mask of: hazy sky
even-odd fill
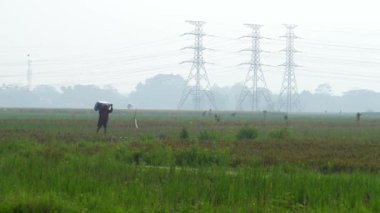
[[[124,92],[130,92],[140,81],[160,73],[179,74],[186,77],[190,67],[178,63],[192,58],[192,51],[180,51],[181,48],[192,44],[192,37],[180,35],[193,29],[185,20],[200,20],[207,21],[203,31],[216,36],[205,39],[204,45],[216,50],[205,54],[205,60],[216,63],[207,67],[211,83],[221,86],[230,85],[244,80],[248,68],[235,65],[249,60],[249,54],[237,52],[249,46],[249,40],[236,38],[249,34],[249,30],[242,25],[246,23],[263,24],[262,35],[271,39],[262,39],[262,48],[271,52],[262,54],[263,64],[278,65],[284,62],[284,53],[278,51],[285,47],[284,41],[279,38],[285,32],[284,23],[297,24],[296,32],[301,38],[296,41],[296,48],[300,51],[295,58],[297,64],[302,66],[296,70],[299,91],[306,90],[313,91],[319,84],[330,83],[336,95],[348,89],[369,89],[380,91],[380,21],[379,5],[376,1],[306,0],[264,0],[260,1],[246,0],[223,1],[197,0],[186,1],[174,0],[139,0],[133,1],[123,0],[0,0],[0,84],[26,84],[27,54],[31,54],[33,77],[33,85],[48,84],[56,86],[82,84],[111,85]],[[276,94],[280,89],[283,73],[283,67],[263,67],[268,86]]]

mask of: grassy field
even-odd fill
[[[363,114],[361,121],[357,124],[354,114],[302,114],[290,115],[287,123],[281,113],[269,113],[265,116],[261,113],[239,113],[234,117],[231,112],[218,113],[221,119],[218,123],[211,115],[188,111],[137,111],[139,129],[135,128],[133,119],[134,111],[116,111],[110,115],[108,135],[96,134],[97,113],[90,110],[6,109],[0,111],[0,212],[380,212],[380,114]]]

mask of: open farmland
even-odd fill
[[[290,115],[287,123],[280,113],[269,113],[265,116],[261,113],[238,113],[235,117],[229,112],[218,113],[221,119],[218,123],[212,114],[203,116],[201,112],[171,111],[137,111],[139,130],[134,127],[134,111],[114,111],[110,116],[108,135],[95,134],[98,113],[90,110],[7,109],[0,112],[0,212],[194,212],[280,212],[289,211],[312,212],[380,212],[380,114],[363,114],[361,121],[357,124],[354,114],[302,114]]]

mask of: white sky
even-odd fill
[[[379,5],[376,1],[310,0],[236,0],[232,1],[218,0],[193,0],[189,1],[173,0],[63,0],[0,0],[0,84],[26,85],[26,56],[29,52],[32,57],[33,85],[48,84],[56,86],[82,84],[110,85],[127,94],[140,82],[159,73],[179,74],[186,77],[190,67],[178,63],[192,58],[192,51],[180,51],[181,47],[192,45],[192,38],[179,36],[193,29],[185,20],[201,20],[209,22],[204,27],[204,32],[216,36],[205,39],[204,45],[216,50],[205,54],[205,60],[216,63],[207,67],[211,83],[221,86],[230,85],[244,80],[248,68],[235,66],[250,59],[248,53],[236,53],[239,49],[249,48],[249,40],[237,40],[238,37],[249,34],[249,30],[243,26],[244,22],[263,24],[262,35],[275,40],[262,40],[262,48],[273,53],[262,53],[262,60],[264,64],[277,65],[284,62],[284,53],[278,52],[286,45],[279,38],[285,31],[282,24],[286,23],[297,24],[296,34],[303,38],[296,41],[296,48],[301,51],[295,58],[297,64],[302,66],[296,70],[299,91],[306,90],[313,91],[320,84],[329,82],[336,94],[351,89],[369,89],[380,91],[380,21]],[[284,68],[263,67],[268,87],[275,93],[279,93]]]

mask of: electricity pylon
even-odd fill
[[[27,57],[27,86],[28,90],[31,90],[32,84],[32,76],[31,63],[30,54],[28,54]]]
[[[251,60],[247,63],[242,64],[249,64],[249,69],[247,73],[243,88],[239,96],[237,108],[241,111],[243,109],[242,105],[248,96],[251,96],[251,107],[252,111],[258,111],[259,107],[260,107],[259,102],[261,98],[264,98],[267,106],[267,109],[271,109],[273,106],[271,98],[268,92],[267,86],[261,66],[260,54],[262,51],[260,47],[260,41],[263,37],[260,34],[260,29],[263,25],[251,24],[246,24],[246,26],[252,30],[250,35],[241,37],[247,37],[251,39],[251,48],[242,50],[243,51],[247,51],[251,52]]]
[[[279,110],[285,109],[287,113],[291,112],[295,109],[299,109],[300,102],[299,97],[294,69],[294,68],[298,66],[294,63],[294,53],[298,51],[294,47],[294,40],[298,37],[294,35],[294,30],[297,25],[285,25],[287,32],[283,37],[287,38],[286,39],[286,48],[283,50],[286,54],[286,60],[284,64],[280,65],[285,67],[285,71],[284,75],[281,89],[279,97]]]
[[[202,27],[206,22],[198,21],[185,21],[190,24],[191,24],[195,27],[193,32],[186,33],[183,35],[193,35],[195,38],[194,46],[182,48],[185,49],[194,49],[194,55],[192,60],[181,62],[184,63],[192,63],[191,69],[187,79],[185,89],[184,87],[183,93],[178,105],[178,108],[181,108],[187,100],[189,96],[193,96],[194,108],[196,110],[201,110],[201,101],[204,96],[208,99],[212,108],[216,109],[216,105],[214,96],[211,90],[210,84],[205,67],[206,63],[203,58],[203,51],[207,49],[203,45],[203,37],[207,35],[203,33]]]

